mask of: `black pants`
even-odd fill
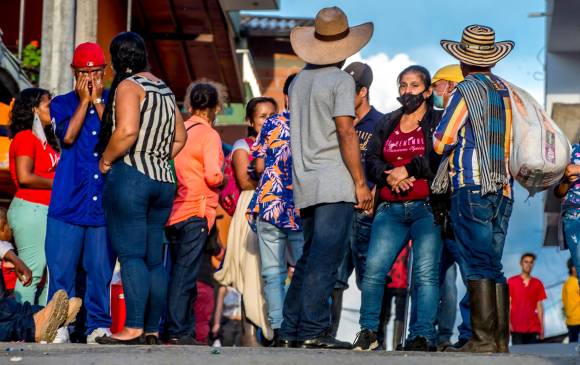
[[[511,333],[512,339],[512,343],[513,345],[534,344],[539,342],[539,333],[521,333],[513,332]]]
[[[579,338],[580,330],[580,325],[576,325],[572,326],[567,326],[568,329],[569,343],[577,343]]]
[[[167,301],[167,316],[166,323],[168,335],[172,338],[195,337],[195,320],[192,309],[197,295],[196,282],[208,234],[207,218],[192,217],[184,221],[175,224],[166,228],[166,233],[170,243],[170,250],[172,265]]]
[[[383,301],[381,309],[379,329],[377,335],[379,343],[383,344],[386,338],[385,330],[390,318],[393,298],[395,302],[395,321],[405,322],[405,313],[407,297],[407,289],[403,288],[388,288],[388,285],[385,285],[385,292],[383,297]]]

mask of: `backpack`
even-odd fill
[[[233,159],[233,153],[236,151],[232,151],[225,157],[224,162],[224,178],[227,179],[227,183],[222,189],[219,194],[219,203],[222,207],[230,216],[234,215],[239,198],[240,194],[240,189],[236,181],[235,177],[235,173],[232,165]],[[250,138],[244,138],[245,141],[251,149],[254,141]],[[250,159],[254,159],[251,156]]]
[[[509,164],[509,169],[512,176],[532,195],[540,191],[547,189],[560,181],[569,162],[571,146],[566,136],[554,121],[550,118],[542,107],[534,99],[530,94],[514,85],[504,81],[509,90],[512,107],[512,127],[513,139]]]

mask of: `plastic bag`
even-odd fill
[[[512,118],[512,139],[509,167],[510,172],[517,182],[525,188],[531,195],[544,190],[558,183],[562,178],[570,158],[571,145],[566,136],[558,126],[547,114],[540,104],[527,92],[508,82],[504,81],[509,90],[511,102]]]

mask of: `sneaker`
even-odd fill
[[[63,344],[70,343],[70,338],[69,331],[67,326],[62,326],[64,327],[60,327],[57,331],[56,336],[52,342],[54,344]]]
[[[404,351],[429,352],[436,352],[437,350],[436,346],[431,346],[426,338],[421,336],[418,336],[413,339],[409,341],[407,341],[404,347]]]
[[[96,339],[96,338],[101,337],[111,337],[112,335],[111,331],[107,328],[98,328],[94,330],[87,336],[87,344],[97,344]]]
[[[356,351],[371,351],[379,348],[379,343],[377,340],[377,335],[372,330],[364,329],[358,332],[357,336],[353,345],[353,349]]]

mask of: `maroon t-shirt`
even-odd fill
[[[383,159],[396,167],[403,166],[411,162],[414,157],[419,156],[423,156],[426,148],[424,135],[421,127],[407,133],[401,131],[399,124],[383,145]],[[413,188],[406,192],[399,194],[394,193],[388,186],[382,188],[380,192],[380,197],[382,201],[395,202],[426,199],[429,195],[429,187],[427,179],[418,179],[414,183]]]

